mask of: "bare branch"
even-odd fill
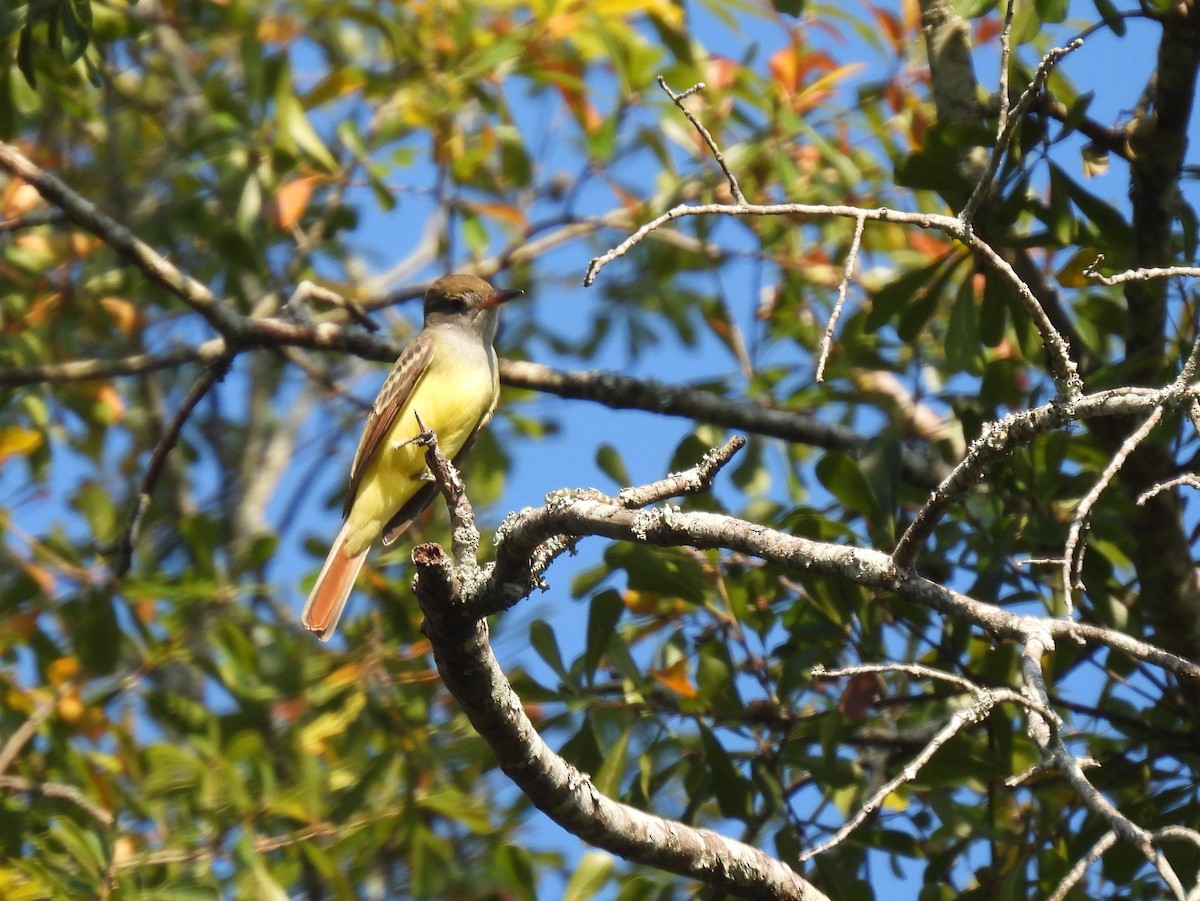
[[[152,494],[168,455],[177,442],[183,427],[195,407],[214,385],[223,379],[231,366],[236,354],[230,351],[210,364],[206,372],[198,379],[184,399],[162,438],[156,447],[141,482],[122,534],[107,553],[114,558],[113,571],[118,579],[127,573],[131,564],[134,544],[142,521],[150,503]]]
[[[36,782],[22,777],[10,775],[0,775],[0,790],[18,793],[31,794],[54,800],[64,801],[78,807],[104,827],[111,826],[114,820],[113,815],[85,797],[79,789],[71,785],[55,782]]]
[[[183,348],[162,354],[138,354],[116,359],[98,359],[70,361],[23,368],[0,368],[0,386],[13,387],[37,384],[63,384],[72,382],[102,380],[133,375],[179,367],[193,362],[210,363],[225,355],[228,344],[223,338],[213,338],[193,348]]]
[[[307,279],[300,282],[284,306],[284,310],[295,309],[313,300],[318,300],[345,310],[356,323],[371,332],[377,332],[380,328],[379,323],[368,315],[361,305],[328,288],[319,285]]]
[[[496,562],[473,599],[474,615],[479,617],[510,608],[540,585],[540,573],[534,572],[533,556],[544,540],[556,536],[580,537],[592,535],[659,546],[731,550],[812,574],[844,579],[850,583],[883,590],[975,625],[994,636],[1024,642],[1031,635],[1046,635],[1106,646],[1188,678],[1200,680],[1200,665],[1117,631],[1056,618],[1023,616],[898,569],[887,554],[875,550],[809,540],[725,515],[667,507],[633,511],[598,498],[554,497],[544,506],[509,515],[496,534]]]
[[[795,203],[763,204],[743,203],[733,204],[712,203],[708,204],[679,204],[641,226],[622,242],[589,262],[583,283],[586,287],[593,284],[599,272],[605,265],[622,256],[653,232],[668,222],[693,216],[718,215],[743,216],[777,216],[836,217],[908,224],[928,229],[937,229],[961,240],[968,241],[963,224],[956,217],[936,214],[910,212],[885,208],[868,209],[845,205],[815,205]]]
[[[1118,840],[1117,834],[1110,830],[1103,835],[1092,847],[1087,854],[1076,863],[1047,899],[1047,901],[1064,901],[1069,893],[1082,879],[1088,868],[1098,862],[1106,851],[1115,845]]]
[[[38,730],[54,711],[58,702],[73,685],[69,682],[64,682],[58,689],[54,696],[41,701],[24,721],[15,729],[0,749],[0,774],[4,773],[10,768],[24,746],[36,735]]]
[[[660,74],[657,78],[658,84],[668,95],[701,136],[707,145],[714,159],[718,164],[727,179],[732,197],[737,204],[745,203],[746,199],[741,190],[736,177],[729,168],[722,154],[711,135],[708,131],[684,105],[682,101],[687,97],[704,89],[704,83],[697,83],[682,93],[676,94],[666,83],[664,78]]]
[[[971,444],[967,454],[931,495],[898,542],[892,556],[900,570],[908,571],[913,566],[924,544],[950,506],[981,480],[989,470],[1018,448],[1027,444],[1039,435],[1073,422],[1106,416],[1146,413],[1161,405],[1171,407],[1191,402],[1192,394],[1175,389],[1146,389],[1129,387],[1084,396],[1070,406],[1052,403],[1008,415],[984,426],[981,436]]]
[[[1133,281],[1147,281],[1161,278],[1184,277],[1200,277],[1200,268],[1184,266],[1142,268],[1127,271],[1110,276],[1105,276],[1098,271],[1098,267],[1105,259],[1104,254],[1099,254],[1093,262],[1082,272],[1086,276],[1092,278],[1104,285],[1111,286]]]
[[[828,322],[821,342],[819,358],[815,378],[816,382],[821,383],[824,379],[824,371],[831,348],[835,328],[845,302],[848,286],[856,264],[865,223],[864,218],[857,218],[855,222],[855,228],[850,248],[845,261],[843,275],[839,286],[837,300]]]
[[[558,370],[541,364],[505,359],[500,363],[501,379],[506,385],[540,391],[566,398],[590,400],[615,409],[636,409],[674,416],[681,416],[737,430],[855,454],[862,451],[869,439],[839,424],[823,422],[814,416],[770,407],[748,400],[733,400],[709,391],[671,386],[652,380],[640,380],[610,372],[577,372]],[[901,476],[922,488],[932,489],[946,476],[946,466],[939,461],[904,448],[901,457]]]
[[[452,529],[452,537],[455,568],[460,573],[468,573],[474,578],[477,573],[480,536],[475,520],[473,508],[467,496],[464,483],[457,469],[444,455],[439,446],[436,434],[415,414],[421,433],[417,438],[417,443],[426,447],[426,462],[447,503]]]
[[[1042,59],[1032,82],[1026,89],[1010,114],[1008,107],[1008,63],[1010,50],[1009,41],[1014,4],[1012,0],[1008,1],[1002,37],[1002,49],[1000,79],[1000,111],[997,140],[986,169],[960,214],[962,221],[968,224],[972,221],[997,172],[1002,159],[1022,118],[1039,95],[1054,65],[1065,56],[1084,45],[1082,38],[1076,38],[1064,47],[1052,48]]]
[[[871,816],[887,797],[901,785],[914,779],[937,751],[966,726],[980,722],[988,716],[995,700],[985,691],[978,694],[970,706],[956,711],[945,725],[929,740],[918,754],[904,766],[901,772],[881,785],[830,838],[799,855],[800,862],[806,862],[840,844],[856,829]]]
[[[1049,635],[1034,636],[1026,644],[1023,652],[1021,669],[1027,696],[1045,709],[1045,713],[1031,711],[1029,730],[1047,762],[1063,775],[1089,810],[1107,822],[1120,838],[1134,845],[1156,869],[1179,901],[1186,901],[1187,894],[1166,857],[1154,849],[1154,836],[1148,831],[1129,820],[1086,778],[1079,761],[1072,756],[1063,744],[1058,720],[1049,710],[1050,705],[1042,670],[1042,660],[1047,651],[1053,650],[1053,640]]]
[[[698,465],[684,472],[673,474],[657,482],[634,488],[623,489],[617,496],[616,503],[624,508],[640,508],[669,498],[708,492],[717,474],[747,442],[743,436],[733,436],[722,446],[709,451]]]
[[[14,232],[49,225],[57,225],[67,221],[65,216],[60,210],[34,210],[16,217],[4,219],[0,219],[0,233]]]
[[[1141,494],[1137,499],[1137,505],[1142,506],[1152,497],[1164,491],[1183,486],[1200,489],[1200,476],[1193,474],[1187,474],[1155,485]]]
[[[1073,611],[1072,593],[1074,588],[1082,588],[1081,575],[1086,545],[1077,548],[1081,532],[1087,523],[1092,509],[1105,489],[1116,476],[1128,457],[1148,436],[1162,418],[1163,409],[1158,406],[1135,432],[1128,437],[1111,459],[1094,486],[1081,501],[1071,522],[1064,548],[1061,573],[1064,598],[1067,614],[1071,615]]]
[[[609,799],[596,788],[591,779],[552,751],[538,733],[491,651],[486,624],[466,622],[457,615],[467,600],[460,593],[448,557],[435,545],[422,545],[413,553],[418,569],[415,591],[427,618],[426,627],[440,675],[476,729],[492,748],[502,769],[538,807],[560,825],[593,845],[632,861],[682,875],[747,899],[817,901],[827,897],[780,861],[748,845],[712,832],[655,816]]]
[[[1083,390],[1076,365],[1070,358],[1069,345],[1050,320],[1040,302],[1007,261],[956,217],[923,213],[915,213],[885,208],[868,209],[843,205],[775,204],[733,204],[713,203],[696,205],[684,204],[676,206],[641,226],[622,242],[589,262],[583,284],[590,287],[603,266],[626,253],[648,235],[668,222],[687,217],[707,215],[840,217],[866,221],[896,222],[941,231],[965,244],[980,255],[985,263],[1011,286],[1038,328],[1049,357],[1050,369],[1060,396],[1069,402]]]

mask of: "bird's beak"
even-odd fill
[[[486,297],[482,305],[484,309],[493,309],[517,297],[521,296],[524,292],[519,289],[510,289],[508,290],[500,290],[494,291]]]

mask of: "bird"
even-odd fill
[[[458,464],[492,416],[499,394],[498,365],[494,346],[501,305],[523,293],[519,290],[495,290],[484,278],[455,273],[435,280],[424,296],[424,322],[422,330],[402,352],[384,382],[369,412],[350,470],[349,491],[343,511],[343,521],[301,613],[301,623],[325,642],[332,637],[371,546],[381,537],[385,547],[394,543],[435,496],[437,489],[426,469],[425,449],[414,441],[426,427],[435,433],[442,452]]]

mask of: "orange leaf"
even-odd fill
[[[0,214],[5,218],[13,218],[21,215],[38,206],[42,201],[40,193],[30,184],[20,179],[13,179],[6,184],[0,195]]]
[[[124,411],[124,401],[111,383],[100,383],[93,388],[93,395],[100,408],[100,417],[105,423],[110,425],[118,422],[122,419]]]
[[[731,60],[720,56],[714,56],[707,61],[705,82],[711,91],[718,92],[723,92],[733,87],[736,82],[738,73],[740,67]]]
[[[99,305],[111,316],[119,331],[127,335],[132,334],[140,324],[141,320],[140,312],[135,304],[123,298],[112,296],[107,296],[99,299]]]
[[[56,582],[53,570],[32,561],[22,561],[22,567],[26,575],[30,577],[37,585],[41,593],[48,598],[54,598],[56,594]]]
[[[471,208],[487,217],[506,222],[518,228],[524,229],[527,224],[527,220],[522,211],[514,205],[482,202],[470,204]]]
[[[698,697],[698,691],[691,681],[687,673],[687,658],[681,658],[665,669],[651,671],[651,675],[661,684],[682,697],[691,698]]]
[[[321,176],[307,176],[292,180],[282,186],[276,194],[270,209],[276,226],[284,230],[290,230],[296,226],[307,208],[316,184],[321,180]]]
[[[81,667],[78,659],[74,657],[60,657],[51,662],[46,669],[47,682],[56,687],[73,678],[79,673]]]
[[[861,673],[851,677],[838,702],[838,711],[851,720],[857,722],[865,720],[869,711],[881,694],[881,681],[876,673]]]
[[[895,50],[899,51],[903,49],[905,44],[903,28],[898,16],[894,12],[876,7],[872,7],[871,11],[881,31],[885,34]]]

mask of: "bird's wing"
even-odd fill
[[[353,504],[363,475],[428,367],[433,355],[433,342],[430,335],[423,331],[403,351],[385,380],[369,414],[351,469],[350,487],[343,513],[344,517],[348,515]]]

